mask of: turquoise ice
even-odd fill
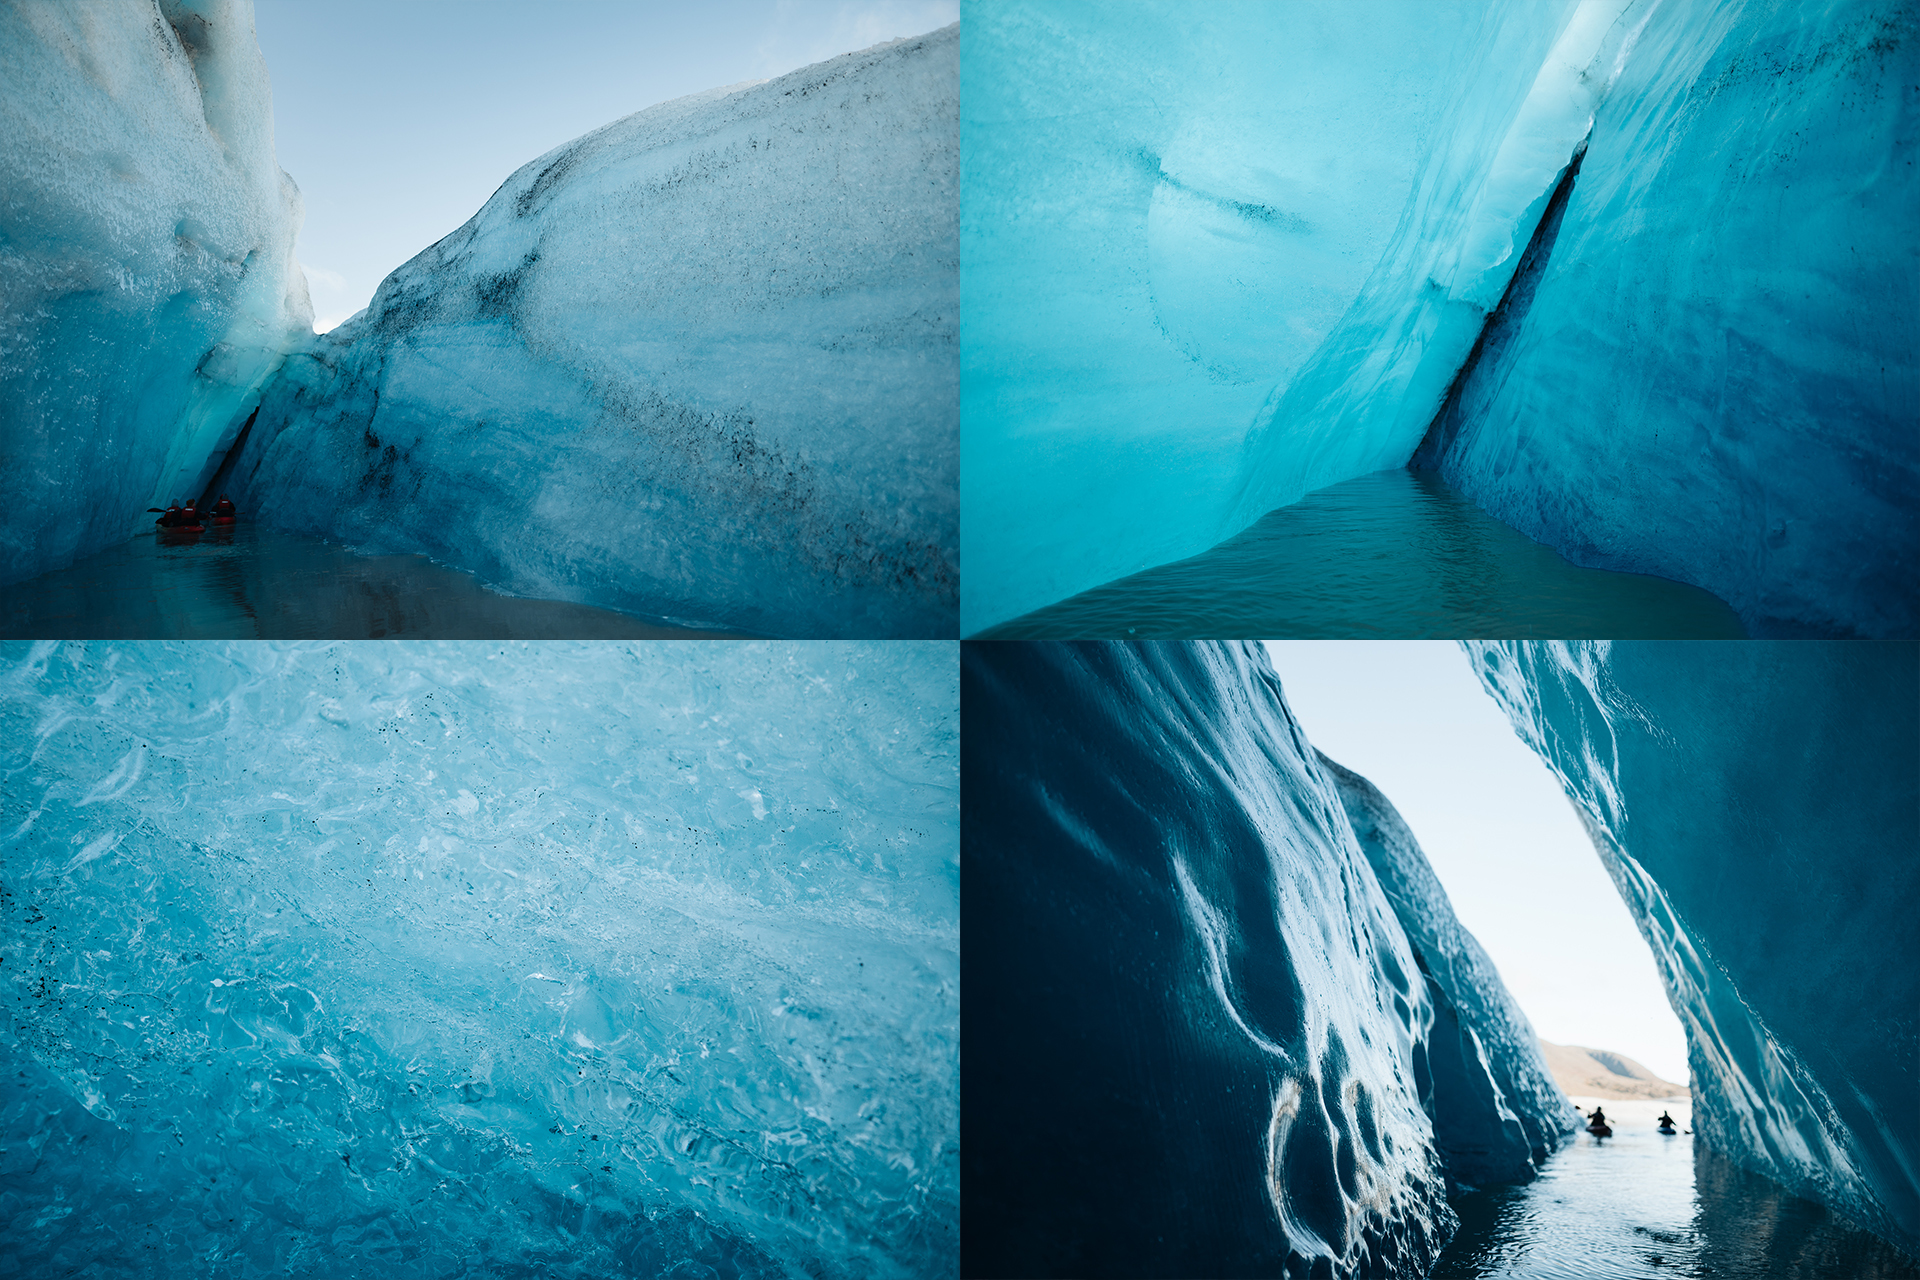
[[[1675,1011],[1688,1033],[1694,1128],[1716,1152],[1912,1251],[1920,1244],[1920,1146],[1911,1116],[1918,1067],[1912,1049],[1920,1023],[1920,973],[1909,944],[1920,873],[1920,653],[1907,643],[1488,643],[1469,646],[1479,677],[1526,741],[1556,773],[1654,954]]]
[[[1495,515],[1583,565],[1671,577],[1719,595],[1753,635],[1913,635],[1920,545],[1920,434],[1911,429],[1920,387],[1911,87],[1917,47],[1910,9],[1895,3],[1681,5],[1650,0],[1528,0],[1487,4],[1085,5],[978,2],[968,8],[963,94],[963,422],[966,506],[962,632],[968,635],[1139,570],[1198,554],[1304,494],[1411,460],[1457,384],[1459,421],[1424,459]],[[1516,281],[1550,197],[1580,161],[1549,251]]]
[[[24,1273],[422,1276],[464,1274],[904,1277],[954,1275],[958,1226],[957,668],[954,644],[289,644],[0,645],[0,1067],[0,1206],[12,1265]]]

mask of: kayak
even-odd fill
[[[1588,1125],[1588,1131],[1598,1137],[1607,1137],[1611,1136],[1613,1131],[1610,1126],[1602,1125]]]
[[[1677,1129],[1667,1126],[1660,1126],[1657,1131],[1662,1134],[1667,1135],[1677,1135]]]
[[[205,527],[200,524],[181,526],[159,526],[161,533],[200,533],[205,531]]]
[[[218,526],[235,524],[237,517],[232,516],[214,516],[211,523]]]

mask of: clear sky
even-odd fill
[[[1451,642],[1271,641],[1267,645],[1290,706],[1316,748],[1379,786],[1412,829],[1450,896],[1457,916],[1484,946],[1539,1034],[1549,1041],[1622,1052],[1671,1082],[1688,1082],[1685,1034],[1666,1000],[1653,960],[1556,779],[1516,735],[1498,705],[1482,690],[1463,651]]]
[[[920,35],[958,20],[958,0],[703,0],[699,3],[594,0],[256,0],[256,32],[272,80],[278,159],[302,189],[306,215],[297,253],[307,271],[319,330],[329,329],[366,305],[385,275],[468,220],[514,170],[556,146],[638,110],[704,89],[780,75],[808,64],[898,37]]]

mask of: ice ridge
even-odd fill
[[[264,519],[376,550],[425,552],[515,593],[564,599],[664,618],[780,635],[953,636],[958,622],[958,28],[952,27],[812,65],[767,83],[719,89],[654,107],[597,130],[523,166],[467,224],[390,275],[365,314],[301,347],[269,390],[229,487]]]
[[[1307,741],[1258,645],[1200,644],[968,645],[962,659],[967,1026],[965,1267],[972,1275],[1424,1274],[1456,1227],[1434,1115],[1445,1116],[1452,1150],[1475,1178],[1530,1177],[1533,1148],[1557,1143],[1569,1110],[1550,1082],[1538,1083],[1537,1046],[1505,1063],[1525,1022],[1456,922],[1412,842],[1370,827],[1402,898],[1397,905],[1357,839],[1335,777]]]
[[[1355,835],[1406,934],[1436,1013],[1427,1048],[1435,1098],[1429,1107],[1439,1151],[1451,1180],[1468,1186],[1529,1181],[1539,1165],[1575,1129],[1572,1108],[1553,1079],[1533,1027],[1505,987],[1492,961],[1472,934],[1459,924],[1444,890],[1413,835],[1391,803],[1367,780],[1316,752],[1319,763],[1336,786]]]

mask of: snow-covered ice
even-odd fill
[[[508,591],[779,635],[953,636],[958,622],[958,28],[950,28],[816,64],[766,83],[727,87],[660,105],[604,127],[523,166],[468,223],[387,277],[366,313],[301,348],[270,391],[227,488],[271,522],[379,551],[424,551]]]
[[[1694,1128],[1710,1148],[1914,1252],[1920,1248],[1920,1139],[1912,1113],[1920,1088],[1920,971],[1912,945],[1920,872],[1920,652],[1907,643],[1577,643],[1487,642],[1468,645],[1479,678],[1527,742],[1559,777],[1652,951],[1689,1039]]]
[[[1262,649],[1250,644],[970,644],[963,653],[967,1064],[965,1117],[968,1269],[989,1274],[1351,1274],[1363,1269],[1422,1275],[1456,1225],[1446,1199],[1448,1150],[1477,1178],[1532,1176],[1532,1161],[1558,1143],[1571,1117],[1508,995],[1455,919],[1418,849],[1384,800],[1366,800],[1372,850],[1362,850],[1334,775],[1304,738]],[[1434,1115],[1452,1125],[1436,1144]]]
[[[0,644],[0,996],[0,1231],[21,1274],[733,1276],[936,1276],[956,1273],[958,1226],[958,756],[955,645],[929,644],[205,644]]]
[[[24,3],[0,7],[0,438],[9,515],[0,533],[0,583],[30,578],[111,545],[152,521],[143,509],[198,492],[283,352],[311,321],[305,283],[291,256],[301,217],[299,191],[275,163],[268,77],[254,37],[251,0],[117,0],[86,4]]]

